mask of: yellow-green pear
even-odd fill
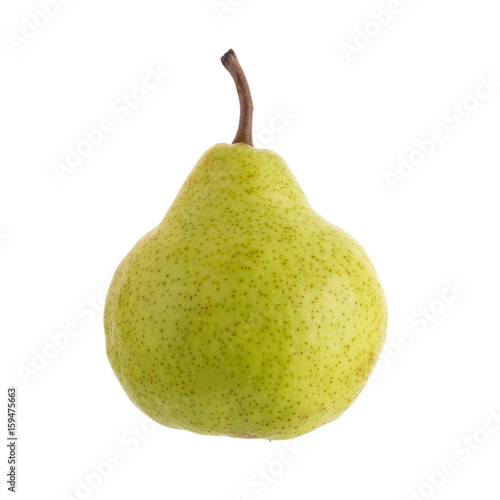
[[[349,235],[314,212],[287,164],[274,151],[253,148],[251,134],[253,106],[247,80],[232,49],[221,60],[235,81],[240,101],[240,123],[234,143],[213,145],[198,161],[160,224],[140,239],[119,265],[108,291],[104,317],[107,354],[115,374],[131,401],[152,419],[168,427],[204,434],[245,438],[288,439],[303,435],[341,416],[360,393],[381,352],[386,333],[387,305],[377,274],[364,249]]]

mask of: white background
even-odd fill
[[[431,0],[359,1],[223,0],[217,10],[211,0],[179,1],[67,0],[43,27],[27,26],[31,20],[44,24],[41,6],[34,0],[1,3],[0,153],[0,200],[1,324],[5,406],[7,385],[18,386],[18,498],[26,499],[123,498],[238,500],[275,499],[499,499],[500,431],[500,420],[499,305],[500,56],[499,9],[496,0]],[[284,156],[317,212],[352,234],[365,247],[377,268],[387,296],[390,316],[386,349],[370,384],[341,419],[296,440],[288,442],[210,437],[154,426],[127,400],[106,359],[102,321],[102,298],[118,263],[137,240],[160,221],[192,167],[207,147],[234,139],[239,108],[233,82],[218,59],[230,46],[236,51],[249,79],[255,104],[255,140]],[[106,117],[115,127],[78,165],[58,177],[53,167]],[[387,172],[397,175],[401,158],[412,155],[418,164],[391,190]],[[154,90],[137,90],[149,68],[170,73]],[[141,100],[130,113],[116,103],[130,92]],[[447,139],[434,146],[427,142],[437,127]],[[416,150],[416,140],[425,141],[430,152],[423,160]],[[112,470],[94,468],[111,457],[119,459]],[[398,11],[375,22],[372,14],[390,8]],[[480,79],[495,82],[488,95]],[[72,337],[60,332],[77,328]],[[456,118],[465,101],[463,118]]]

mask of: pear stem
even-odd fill
[[[231,75],[235,83],[238,94],[240,106],[240,116],[238,130],[232,144],[239,143],[244,143],[253,147],[252,130],[253,108],[253,103],[248,82],[241,66],[234,51],[231,49],[221,57],[222,64]]]

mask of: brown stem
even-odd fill
[[[244,143],[253,147],[252,132],[253,104],[249,86],[247,80],[234,51],[231,49],[223,55],[221,59],[223,65],[231,75],[236,85],[240,104],[240,116],[238,130],[232,144],[239,143]]]

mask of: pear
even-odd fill
[[[376,272],[364,249],[349,235],[314,212],[286,162],[274,152],[252,147],[252,119],[253,107],[248,82],[232,49],[221,58],[224,66],[234,78],[240,101],[240,123],[233,144],[217,144],[204,153],[188,177],[161,223],[137,242],[118,267],[108,291],[104,316],[107,355],[115,374],[131,401],[150,418],[168,427],[208,435],[222,435],[239,438],[291,439],[316,429],[340,416],[362,391],[381,351],[386,334],[387,304]]]

